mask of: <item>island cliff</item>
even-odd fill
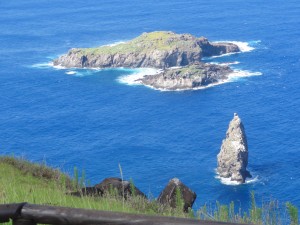
[[[167,69],[171,67],[185,67],[180,70],[168,70],[152,78],[148,76],[141,80],[141,83],[158,88],[162,88],[171,90],[178,89],[188,89],[216,82],[220,79],[223,79],[228,73],[228,67],[223,67],[209,64],[193,65],[200,62],[202,57],[206,57],[241,51],[236,44],[221,42],[214,43],[203,37],[198,38],[190,34],[177,34],[172,32],[162,31],[157,32],[145,33],[130,41],[111,46],[103,46],[95,48],[76,48],[72,49],[66,54],[61,56],[53,61],[53,66],[61,66],[69,68],[114,68],[118,67],[135,68],[150,67],[160,69]],[[199,68],[199,75],[196,74]],[[225,72],[223,75],[218,72]],[[191,72],[186,74],[187,70]],[[162,79],[165,81],[163,85]],[[207,73],[203,72],[206,69]],[[156,82],[154,79],[158,79]]]
[[[223,140],[220,152],[217,157],[218,164],[217,171],[221,177],[225,178],[229,178],[233,181],[240,183],[245,183],[246,178],[251,176],[249,172],[248,172],[246,168],[248,164],[248,149],[247,140],[245,132],[244,127],[241,120],[235,112],[234,117],[230,123],[226,134],[226,138]]]

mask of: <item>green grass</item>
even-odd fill
[[[84,172],[81,177],[78,176],[79,172],[75,169],[74,179],[56,169],[50,168],[42,164],[36,164],[20,159],[5,156],[0,158],[0,204],[27,202],[34,204],[39,204],[57,206],[63,206],[77,208],[81,208],[132,213],[152,215],[171,216],[200,219],[228,222],[248,223],[257,224],[290,224],[295,225],[299,224],[298,217],[298,209],[290,203],[280,204],[276,201],[269,201],[258,208],[254,193],[251,193],[251,203],[250,208],[246,213],[242,209],[236,207],[232,201],[229,205],[223,205],[218,202],[215,204],[205,205],[196,211],[191,210],[187,213],[183,213],[182,208],[183,203],[179,189],[176,193],[176,200],[178,207],[174,209],[168,206],[158,204],[154,199],[148,200],[135,196],[128,199],[124,202],[124,198],[113,194],[108,194],[103,197],[75,197],[67,194],[83,185]],[[132,180],[130,185],[134,186]]]
[[[174,71],[178,71],[177,72],[180,76],[184,76],[190,78],[204,77],[205,76],[204,69],[196,65],[192,65],[194,64],[187,66],[176,69],[171,69],[170,72],[173,73]],[[168,72],[169,71],[165,72],[168,73]]]
[[[79,51],[83,55],[96,55],[100,54],[105,55],[122,54],[126,54],[130,53],[135,54],[145,53],[151,51],[169,51],[176,48],[184,50],[196,51],[194,50],[197,49],[200,51],[200,47],[195,45],[195,37],[190,36],[188,41],[180,39],[181,35],[180,34],[176,34],[172,32],[160,31],[155,31],[157,32],[144,33],[136,38],[135,38],[130,41],[113,46],[102,46],[94,48],[78,48],[70,51]]]
[[[133,197],[127,201],[125,205],[123,203],[123,199],[120,197],[112,195],[101,198],[99,197],[83,197],[81,198],[65,194],[75,190],[80,184],[71,180],[68,176],[60,172],[56,169],[52,169],[44,165],[34,164],[24,160],[21,160],[10,157],[0,157],[0,204],[23,202],[28,202],[34,204],[41,204],[57,206],[62,206],[78,208],[83,208],[110,211],[115,211],[133,213],[142,213],[152,215],[159,215],[174,216],[175,214],[182,217],[187,217],[184,213],[179,210],[175,210],[165,206],[162,206],[153,201],[148,201],[136,196]]]

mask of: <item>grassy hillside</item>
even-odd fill
[[[260,207],[256,205],[254,193],[252,193],[252,200],[250,208],[248,212],[243,212],[242,210],[235,207],[233,202],[229,205],[222,205],[218,202],[214,205],[205,205],[195,212],[185,213],[182,212],[182,201],[178,201],[179,207],[175,209],[158,204],[155,200],[147,200],[137,197],[133,197],[124,201],[121,197],[110,195],[103,197],[76,197],[66,194],[75,190],[80,186],[77,179],[73,180],[67,175],[56,169],[53,169],[43,165],[31,163],[27,161],[13,158],[0,156],[0,204],[24,202],[49,205],[102,210],[109,211],[115,211],[131,213],[139,213],[151,215],[186,217],[201,219],[222,221],[227,222],[234,222],[260,224],[287,224],[298,225],[298,209],[289,202],[284,205],[280,204],[276,201],[269,202]]]
[[[134,197],[123,204],[122,198],[115,196],[107,196],[103,198],[97,197],[83,197],[81,198],[65,194],[75,190],[78,185],[67,175],[62,173],[58,170],[42,165],[30,163],[30,162],[9,157],[0,157],[0,204],[23,202],[28,202],[34,204],[44,204],[58,206],[64,206],[78,208],[96,209],[98,210],[115,211],[133,213],[143,213],[153,215],[166,215],[170,216],[174,215],[184,217],[188,216],[179,210],[175,210],[168,207],[163,207],[154,202],[149,202],[138,197]]]

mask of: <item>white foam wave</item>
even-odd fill
[[[251,45],[259,43],[261,41],[251,41],[247,42],[237,41],[217,41],[214,43],[230,43],[234,44],[238,46],[240,50],[240,52],[249,52],[255,49],[252,45],[251,47]],[[223,55],[234,54],[236,53],[234,53],[230,53],[226,54]]]
[[[175,66],[173,67],[168,68],[170,69],[179,69],[183,67],[181,66]]]
[[[240,78],[254,76],[259,76],[263,74],[260,72],[255,72],[244,70],[234,70],[233,73],[229,74],[228,77],[227,82],[232,82],[238,80]]]
[[[31,65],[30,67],[35,68],[41,68],[41,69],[53,67],[53,66],[52,62],[48,62],[44,63],[39,63]]]
[[[67,69],[67,68],[60,65],[55,65],[54,67],[53,62],[47,62],[45,63],[39,63],[31,65],[32,68],[38,68],[40,69],[51,68],[60,69],[58,70],[63,69]]]
[[[165,91],[185,91],[190,90],[194,91],[199,90],[210,88],[215,86],[230,82],[234,82],[239,80],[239,78],[262,75],[262,73],[260,72],[255,72],[240,70],[234,70],[234,72],[228,75],[228,78],[223,80],[219,80],[218,82],[210,84],[209,85],[192,88],[182,89],[174,89],[170,90],[170,89],[159,88],[155,88],[151,86],[147,85],[144,85],[152,89],[164,92]],[[142,85],[141,84],[140,81],[138,84]]]
[[[67,69],[68,68],[60,65],[53,65],[52,63],[52,67],[59,70]]]
[[[238,46],[240,50],[241,51],[237,52],[228,53],[220,55],[208,57],[204,57],[204,59],[210,59],[222,57],[227,56],[233,55],[238,53],[249,52],[254,50],[256,48],[251,45],[256,45],[261,42],[260,41],[260,40],[256,41],[245,42],[237,41],[216,41],[213,43],[230,43],[234,44]]]
[[[253,44],[257,44],[261,43],[261,40],[254,40],[249,42],[249,43]]]
[[[220,80],[219,82],[213,83],[205,86],[201,86],[192,88],[180,89],[173,89],[169,90],[171,89],[159,88],[155,88],[149,85],[145,85],[145,86],[150,88],[156,90],[164,92],[169,92],[174,91],[178,92],[183,91],[193,91],[205,89],[213,87],[218,85],[223,84],[227,82],[226,80]]]
[[[66,74],[71,75],[77,74],[76,73],[76,71],[67,71]]]
[[[108,68],[110,69],[106,68],[79,68],[79,69],[66,72],[66,74],[73,75],[77,77],[81,77],[92,76],[96,74],[100,71],[111,70],[124,70],[121,68],[113,68],[115,69]]]
[[[213,56],[209,57],[203,57],[203,59],[209,59],[220,58],[221,57],[233,55],[239,53],[237,52],[231,52],[233,53],[228,53],[220,55]]]
[[[238,61],[235,61],[231,62],[222,62],[224,63],[216,62],[209,62],[209,64],[212,64],[224,66],[235,65],[240,64],[240,62]]]
[[[242,185],[254,183],[258,182],[259,180],[258,176],[257,176],[253,178],[246,178],[246,180],[244,184],[241,184],[236,181],[232,181],[231,178],[223,178],[218,175],[214,177],[217,179],[219,179],[222,184],[227,185],[235,186],[238,185]]]
[[[53,63],[53,62],[47,62],[43,63],[39,63],[31,65],[30,67],[35,68],[43,69],[48,68],[63,69],[67,69],[65,67],[58,65],[54,66]]]
[[[139,81],[138,80],[142,78],[146,75],[154,75],[159,73],[163,70],[151,68],[138,68],[140,69],[135,69],[132,71],[136,71],[133,74],[121,76],[117,79],[118,82],[123,83],[129,85],[141,85],[143,84]]]
[[[253,177],[255,178],[247,178],[246,180],[246,184],[255,183],[259,181],[259,177],[257,176]]]
[[[254,47],[250,46],[250,43],[252,42],[247,42],[233,41],[229,41],[229,42],[234,44],[238,46],[241,52],[249,52],[255,49]]]

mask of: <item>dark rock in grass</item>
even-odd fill
[[[70,195],[76,196],[78,197],[87,196],[98,197],[103,195],[103,191],[101,189],[94,187],[85,187],[80,190],[75,192],[71,192]]]
[[[165,188],[160,194],[158,198],[158,202],[162,204],[167,204],[171,206],[172,208],[176,208],[178,203],[178,199],[181,199],[183,202],[183,211],[188,213],[188,209],[191,208],[197,196],[195,192],[194,192],[184,184],[177,178],[172,178],[169,182]]]
[[[86,196],[101,197],[105,195],[112,195],[122,197],[124,192],[124,196],[126,200],[130,197],[135,196],[139,196],[145,198],[147,198],[145,194],[128,181],[123,181],[119,178],[107,178],[102,181],[102,182],[98,184],[93,187],[87,187],[83,188],[78,191],[70,193],[71,195],[79,197]]]
[[[127,200],[128,197],[135,196],[139,196],[145,198],[147,196],[136,187],[128,181],[125,181],[119,178],[106,178],[100,183],[94,186],[95,188],[99,189],[105,194],[117,194],[117,195],[122,197],[123,195],[123,189],[124,191],[124,196]]]

